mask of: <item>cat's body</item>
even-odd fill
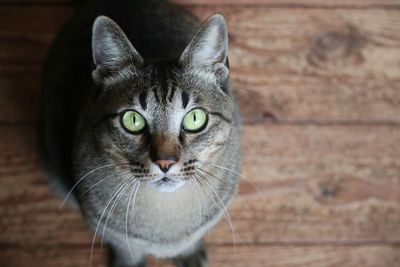
[[[204,266],[205,252],[201,245],[201,238],[222,216],[238,185],[240,123],[238,112],[228,81],[226,25],[221,15],[217,15],[208,20],[192,39],[198,27],[195,19],[183,11],[158,1],[123,0],[125,1],[108,1],[106,5],[94,0],[79,12],[64,29],[51,50],[44,72],[40,138],[43,161],[58,191],[66,193],[71,189],[83,215],[93,229],[111,245],[115,256],[112,260],[112,266],[138,266],[144,262],[147,255],[175,259],[178,266]],[[107,15],[118,24],[103,16],[93,22],[98,15]]]

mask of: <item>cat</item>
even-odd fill
[[[80,7],[55,40],[44,66],[39,133],[39,142],[42,161],[54,189],[79,209],[91,228],[111,247],[110,267],[145,266],[147,255],[172,259],[178,267],[207,266],[207,251],[201,239],[223,216],[229,203],[238,190],[239,176],[241,126],[239,112],[229,80],[228,37],[225,19],[221,14],[212,15],[200,25],[194,17],[182,9],[160,0],[144,0],[98,1],[88,2]]]

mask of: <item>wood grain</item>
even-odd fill
[[[400,24],[399,10],[365,10],[361,12],[356,10],[286,9],[273,9],[261,8],[253,9],[227,8],[222,10],[227,19],[230,31],[230,62],[234,84],[241,95],[241,100],[247,100],[246,94],[253,96],[247,101],[252,104],[253,113],[246,109],[245,120],[261,120],[272,117],[278,120],[317,121],[398,121],[400,97],[398,96],[400,76],[399,68],[400,54],[398,47],[400,43],[400,35],[394,25]],[[207,8],[198,8],[191,10],[201,18],[206,18],[212,11]],[[386,35],[387,30],[393,33]]]
[[[350,267],[363,266],[367,267],[384,266],[396,266],[399,260],[399,247],[395,246],[370,246],[366,247],[326,246],[310,246],[306,247],[290,246],[273,246],[269,247],[259,246],[250,246],[246,247],[240,247],[236,249],[236,257],[232,255],[232,247],[212,247],[210,258],[213,266],[262,267],[272,266],[277,267],[329,267],[337,266]]]
[[[400,104],[400,74],[399,70],[400,54],[400,35],[397,27],[400,23],[400,9],[369,9],[365,10],[349,9],[266,8],[204,7],[192,7],[191,11],[202,19],[219,10],[224,13],[228,21],[230,32],[230,56],[233,84],[237,91],[245,123],[265,121],[287,121],[341,123],[362,123],[399,124]],[[20,8],[3,7],[0,22],[3,28],[0,32],[0,51],[8,51],[0,54],[0,122],[18,122],[37,119],[37,107],[40,82],[37,78],[47,50],[56,33],[63,23],[71,14],[71,9],[58,7],[24,7]],[[22,95],[21,90],[28,92],[33,105],[25,105],[27,97],[18,102],[17,95]],[[13,23],[14,20],[29,23]]]
[[[9,123],[34,123],[38,119],[40,96],[40,73],[34,74],[6,75],[0,75],[0,124]]]
[[[51,267],[89,267],[89,262],[91,250],[90,246],[46,246],[28,246],[23,245],[19,246],[0,246],[0,260],[2,266],[25,267],[44,267],[42,266]],[[106,250],[101,251],[99,247],[96,247],[93,254],[92,266],[99,267],[106,267]]]
[[[251,6],[258,5],[256,6],[277,7],[284,7],[288,8],[297,7],[316,7],[333,8],[337,7],[346,8],[354,8],[379,7],[384,8],[397,7],[400,3],[396,0],[384,0],[380,1],[372,0],[356,0],[352,1],[340,0],[296,0],[298,1],[290,0],[172,0],[171,2],[183,5],[206,6],[236,6],[240,5],[247,6]]]
[[[57,6],[59,5],[64,6],[70,6],[74,5],[78,3],[86,2],[86,0],[0,0],[0,5],[7,6],[20,6],[24,5],[41,6],[48,6],[46,5]]]
[[[400,261],[400,247],[387,245],[355,246],[333,246],[329,245],[307,246],[236,246],[236,254],[233,254],[233,248],[228,246],[217,246],[213,245],[209,247],[210,267],[229,267],[233,266],[240,267],[329,267],[337,266],[348,267],[374,267],[378,266],[393,267]],[[24,267],[54,267],[84,267],[88,266],[90,251],[90,246],[50,247],[42,247],[6,248],[0,248],[0,259],[5,266]],[[100,267],[106,266],[105,251],[101,255],[100,250],[97,246],[95,250],[93,266]],[[172,267],[169,261],[155,260],[151,258],[149,267]]]
[[[0,8],[0,76],[8,78],[15,78],[16,75],[21,78],[28,74],[33,74],[37,76],[40,72],[42,63],[47,53],[47,51],[56,34],[72,13],[72,8],[50,6],[44,7],[31,6],[33,7],[5,6]]]
[[[400,4],[398,0],[383,0],[379,1],[375,0],[355,0],[351,1],[341,0],[296,0],[298,1],[290,0],[172,0],[171,2],[181,5],[221,6],[222,5],[232,6],[243,5],[256,5],[274,7],[294,7],[298,6],[307,7],[324,7],[329,8],[340,7],[355,8],[378,7],[385,8],[396,7]],[[76,3],[82,2],[84,1],[70,0],[0,0],[0,4],[18,4],[53,5],[70,5]]]
[[[235,200],[230,211],[238,241],[246,243],[268,244],[272,242],[294,243],[299,242],[311,243],[400,242],[400,194],[399,137],[397,127],[365,126],[314,126],[268,126],[254,125],[245,127],[243,143],[243,174],[252,178],[262,196],[262,198],[247,180],[242,181],[241,198]],[[34,130],[33,126],[1,126],[3,136],[0,143],[1,156],[0,161],[1,170],[0,189],[0,228],[2,232],[0,243],[49,244],[91,244],[91,234],[79,214],[69,209],[59,210],[61,200],[52,195],[45,178],[36,161]],[[208,242],[215,244],[232,244],[232,231],[226,221],[222,221],[207,237]]]
[[[229,24],[231,76],[244,119],[243,158],[242,173],[255,183],[243,179],[239,194],[229,208],[235,234],[235,246],[230,225],[224,219],[205,237],[210,249],[210,267],[276,267],[306,266],[325,267],[341,266],[348,267],[395,267],[400,261],[400,120],[400,31],[400,1],[396,0],[298,0],[173,0],[203,20],[214,12],[223,12]],[[35,125],[38,117],[41,66],[52,41],[64,23],[73,13],[73,0],[0,0],[0,266],[69,267],[89,266],[92,233],[79,213],[68,207],[60,209],[61,200],[51,192],[46,177],[38,163]],[[106,266],[107,254],[97,241],[94,250],[93,266]],[[172,267],[171,263],[152,259],[149,266]]]

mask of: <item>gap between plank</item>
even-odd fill
[[[359,10],[371,10],[376,9],[387,10],[400,9],[400,5],[394,4],[369,4],[365,5],[339,4],[333,4],[327,5],[311,3],[310,4],[302,3],[262,3],[258,2],[248,3],[235,2],[229,3],[224,2],[222,3],[202,3],[198,4],[190,3],[186,3],[179,1],[169,1],[172,3],[182,7],[191,8],[208,8],[212,7],[219,8],[219,7],[240,8],[262,7],[269,8],[278,8],[295,9],[299,8],[308,9],[336,9]],[[42,1],[38,2],[0,2],[0,7],[10,7],[14,6],[19,7],[23,6],[30,7],[49,7],[53,6],[56,7],[65,6],[66,8],[78,6],[81,2],[75,1],[65,1],[55,2]]]
[[[235,247],[271,247],[275,246],[284,247],[302,247],[325,246],[339,247],[360,246],[358,247],[367,246],[391,246],[400,247],[400,241],[365,240],[367,241],[281,241],[253,242],[245,243],[247,242],[237,243]],[[68,248],[72,249],[79,248],[91,248],[91,243],[73,244],[65,244],[61,243],[49,244],[27,244],[0,242],[0,250],[15,249],[40,248]],[[222,243],[210,242],[205,241],[206,245],[210,247],[229,247],[233,246],[233,243],[225,242]],[[101,248],[100,242],[96,242],[94,248]]]

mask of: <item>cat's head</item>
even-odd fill
[[[173,191],[182,185],[189,179],[199,179],[208,172],[212,171],[212,165],[206,162],[217,164],[225,161],[224,153],[229,145],[229,139],[232,131],[234,104],[231,91],[228,84],[229,69],[227,56],[228,44],[227,28],[223,16],[217,14],[206,20],[178,59],[172,60],[149,61],[141,57],[140,52],[136,50],[119,26],[109,18],[103,16],[96,18],[93,28],[92,46],[95,69],[92,74],[97,89],[87,110],[84,123],[91,125],[92,129],[89,139],[96,151],[97,162],[106,162],[116,167],[120,174],[147,182],[159,191]]]

